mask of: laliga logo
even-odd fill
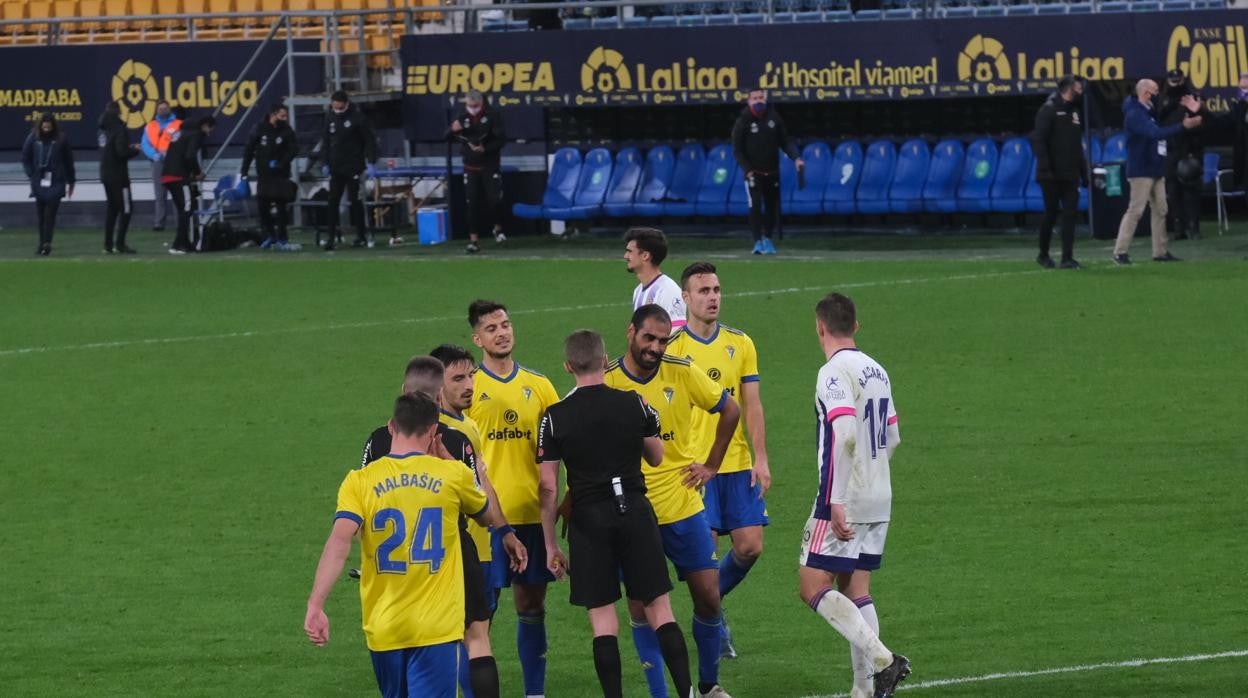
[[[156,103],[159,99],[159,88],[150,68],[146,65],[132,60],[127,60],[112,79],[112,98],[119,102],[122,119],[128,129],[140,128],[154,117],[156,109]]]
[[[989,82],[995,80],[1008,80],[1012,78],[1010,62],[1004,51],[1003,44],[998,40],[978,34],[972,37],[958,57],[958,78],[962,81],[974,80],[978,82]]]
[[[191,80],[175,83],[171,77],[165,75],[159,82],[149,66],[141,62],[131,59],[126,61],[112,78],[111,92],[113,99],[119,101],[122,118],[128,128],[140,128],[155,116],[157,102],[162,98],[169,101],[171,105],[198,108],[214,108],[223,105],[222,113],[227,116],[233,116],[239,109],[253,105],[258,99],[259,91],[257,81],[244,81],[236,84],[230,81],[218,81],[218,73],[212,70],[207,77],[200,75]]]
[[[616,89],[625,90],[632,90],[632,78],[624,62],[622,54],[614,50],[599,46],[592,51],[581,67],[581,86],[583,91],[611,92]]]

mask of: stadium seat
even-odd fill
[[[863,9],[854,13],[854,21],[878,21],[882,19],[882,12],[878,9]]]
[[[677,156],[675,167],[669,188],[663,204],[662,215],[675,216],[693,216],[695,212],[695,204],[705,167],[706,155],[700,145],[689,145],[681,149]]]
[[[1039,213],[1044,212],[1043,193],[1036,178],[1037,166],[1038,160],[1033,157],[1031,169],[1025,190],[1025,208],[1026,212]]]
[[[727,212],[727,199],[738,171],[731,144],[720,144],[711,149],[707,154],[700,186],[695,201],[695,216],[724,216]]]
[[[1192,4],[1191,0],[1165,0],[1162,4],[1162,9],[1168,11],[1184,11],[1192,9]]]
[[[733,172],[731,186],[728,197],[726,213],[730,216],[737,217],[744,217],[749,215],[750,201],[747,189],[745,175],[738,166]]]
[[[515,203],[512,208],[513,214],[519,218],[533,220],[543,218],[543,207],[571,207],[582,164],[581,156],[577,148],[561,148],[554,156],[542,202],[535,204]]]
[[[883,19],[888,20],[909,20],[915,18],[915,9],[906,7],[904,8],[893,8],[883,11]]]
[[[941,10],[943,17],[950,19],[970,18],[974,16],[975,10],[972,6],[966,5],[961,6],[956,6],[946,7]]]
[[[643,159],[640,150],[635,147],[627,147],[618,152],[615,159],[615,165],[607,191],[603,201],[602,210],[606,216],[617,217],[626,217],[630,215],[635,195],[638,190],[638,185],[641,179]]]
[[[967,149],[957,194],[958,212],[977,212],[986,213],[991,211],[990,193],[998,162],[998,151],[995,143],[989,137],[974,141]]]
[[[1031,178],[1033,155],[1030,142],[1027,138],[1017,137],[1005,141],[1001,146],[997,170],[990,192],[991,204],[993,211],[1005,213],[1020,213],[1026,210],[1025,191]]]
[[[796,163],[786,153],[782,152],[780,159],[780,200],[782,207],[786,208],[792,198],[797,186],[797,178]]]
[[[1005,13],[1005,8],[1000,5],[986,5],[984,6],[980,6],[975,9],[975,17],[1002,17]]]
[[[881,139],[870,144],[866,150],[856,196],[856,212],[864,214],[887,214],[889,210],[889,189],[897,163],[897,149],[891,141]]]
[[[663,200],[668,194],[668,190],[672,183],[676,165],[676,158],[671,148],[667,146],[657,146],[650,149],[647,153],[640,177],[640,182],[629,213],[634,216],[651,217],[660,217],[663,213]],[[696,149],[700,154],[701,146],[688,146]]]
[[[1102,141],[1094,135],[1084,139],[1084,153],[1089,163],[1095,164],[1101,161],[1102,155]]]
[[[921,213],[923,209],[923,191],[930,170],[931,156],[927,143],[920,139],[913,139],[904,143],[898,151],[896,168],[888,191],[889,211],[893,213]]]
[[[796,22],[810,23],[821,22],[823,21],[823,17],[822,13],[815,11],[808,11],[806,12],[797,12],[792,14],[793,21]]]
[[[830,169],[823,195],[823,212],[833,215],[852,215],[855,211],[855,194],[863,165],[863,153],[861,145],[856,141],[844,141],[838,145],[833,155]]]
[[[1162,10],[1162,4],[1157,0],[1136,0],[1131,2],[1130,11],[1135,12],[1156,12]]]
[[[676,17],[669,15],[660,15],[649,18],[649,27],[672,27],[676,25]]]
[[[1068,5],[1067,10],[1068,14],[1086,14],[1092,12],[1092,6],[1090,2],[1073,2]]]
[[[605,148],[597,148],[588,152],[583,159],[575,192],[572,197],[571,206],[556,206],[542,205],[542,217],[553,220],[585,220],[597,218],[601,215],[603,202],[611,179],[613,163],[611,153]]]
[[[957,213],[957,192],[964,163],[965,151],[961,143],[957,140],[949,139],[938,143],[933,150],[929,166],[928,175],[922,191],[924,210],[931,213]]]
[[[1126,12],[1130,10],[1130,3],[1123,0],[1112,0],[1100,3],[1099,10],[1101,12]]]
[[[649,18],[642,16],[636,16],[632,17],[624,18],[624,26],[627,28],[643,28],[649,26],[650,23]]]
[[[1038,5],[1037,14],[1042,15],[1053,15],[1066,14],[1068,7],[1067,3],[1058,2],[1056,3],[1047,3]]]
[[[1010,5],[1005,8],[1005,12],[1006,16],[1022,16],[1035,15],[1037,12],[1037,6],[1027,2],[1026,4]]]
[[[1127,160],[1126,143],[1126,133],[1120,132],[1110,136],[1105,140],[1101,155],[1097,162],[1104,163],[1122,163]]]
[[[818,215],[822,213],[822,202],[823,192],[831,171],[831,151],[824,142],[815,142],[807,145],[801,154],[805,164],[805,187],[800,189],[795,187],[790,198],[785,201],[783,211],[797,215]]]

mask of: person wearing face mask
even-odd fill
[[[110,254],[134,254],[135,250],[125,243],[132,212],[132,194],[127,161],[141,154],[140,145],[130,143],[125,125],[120,116],[120,104],[110,100],[99,120],[98,144],[100,150],[99,171],[107,202],[105,226],[104,252]]]
[[[344,192],[348,199],[351,223],[356,232],[355,247],[374,247],[374,242],[365,229],[365,211],[360,195],[361,176],[376,177],[377,144],[374,132],[368,120],[359,109],[352,105],[347,92],[339,90],[331,96],[331,108],[327,116],[319,156],[323,163],[322,173],[329,178],[327,218],[329,234],[324,250],[333,251],[340,240],[339,226],[339,208]]]
[[[748,94],[746,107],[737,119],[732,132],[733,154],[745,176],[750,206],[749,220],[754,240],[753,254],[775,254],[776,250],[771,238],[780,221],[779,201],[780,197],[779,151],[783,150],[796,164],[800,171],[804,164],[778,112],[768,104],[766,90],[755,89]]]
[[[1167,231],[1173,234],[1173,240],[1199,237],[1200,203],[1202,188],[1204,145],[1206,125],[1183,131],[1168,140],[1166,159]],[[1159,123],[1164,127],[1180,123],[1184,117],[1195,115],[1196,111],[1183,106],[1183,98],[1189,95],[1196,96],[1193,86],[1181,70],[1175,69],[1167,73],[1165,89],[1160,96],[1157,111]]]
[[[153,231],[163,231],[167,221],[167,211],[166,204],[170,196],[163,183],[163,163],[174,133],[180,130],[183,120],[175,115],[168,101],[162,99],[157,102],[156,115],[145,127],[140,145],[143,153],[152,162],[152,176],[154,196],[154,212]]]
[[[287,209],[295,194],[295,186],[291,178],[291,164],[298,153],[295,133],[288,123],[289,111],[285,104],[278,103],[271,108],[268,117],[257,126],[244,151],[240,175],[243,179],[247,178],[254,160],[256,169],[257,181],[256,195],[260,219],[265,238],[260,246],[265,249],[273,248],[280,250],[299,249],[289,243],[287,231]]]
[[[1127,98],[1123,103],[1124,127],[1127,138],[1126,176],[1130,191],[1130,203],[1121,221],[1113,253],[1113,261],[1119,265],[1131,265],[1128,250],[1146,206],[1151,213],[1152,259],[1158,262],[1171,262],[1180,260],[1169,252],[1165,224],[1167,208],[1164,180],[1168,139],[1187,129],[1195,128],[1203,122],[1201,116],[1185,116],[1180,123],[1164,127],[1158,124],[1157,110],[1159,89],[1154,80],[1144,79],[1136,83],[1135,96]],[[1199,110],[1199,102],[1189,94],[1180,100],[1183,105],[1193,111]]]
[[[502,180],[500,166],[502,149],[506,140],[504,121],[498,110],[488,106],[483,94],[479,90],[468,91],[464,100],[465,108],[450,125],[446,133],[447,139],[460,141],[464,173],[466,208],[469,233],[469,242],[466,249],[469,254],[479,252],[479,234],[486,221],[492,222],[492,231],[497,243],[506,242],[502,227]]]
[[[1054,226],[1061,219],[1061,269],[1077,269],[1081,267],[1073,257],[1074,231],[1077,218],[1080,181],[1086,178],[1086,165],[1083,151],[1080,113],[1083,85],[1081,80],[1073,76],[1062,77],[1057,86],[1057,93],[1038,110],[1035,121],[1035,127],[1030,137],[1036,160],[1036,179],[1043,193],[1044,215],[1039,228],[1039,254],[1036,261],[1044,268],[1056,268],[1050,256],[1050,247]]]
[[[31,197],[35,199],[39,234],[39,244],[35,253],[40,256],[50,256],[57,212],[62,199],[72,197],[76,179],[75,167],[71,148],[59,128],[59,124],[53,114],[44,112],[23,145],[23,166],[31,185]]]
[[[199,184],[205,177],[202,166],[204,142],[214,129],[217,122],[213,116],[207,114],[174,134],[164,161],[162,182],[169,191],[177,211],[177,232],[173,243],[167,252],[172,255],[182,255],[200,248],[202,238],[191,217],[198,208]]]

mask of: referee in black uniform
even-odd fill
[[[466,517],[461,515],[459,523],[465,585],[465,626],[490,621],[492,614],[492,604],[476,546],[468,532]],[[402,389],[404,395],[420,393],[440,403],[445,368],[439,360],[431,356],[417,356],[409,360]],[[496,666],[492,655],[468,660],[468,682],[474,696],[482,698],[499,698],[499,680]],[[465,434],[440,423],[437,432],[445,453],[432,453],[448,460],[458,460],[477,473],[477,455]],[[524,569],[527,552],[503,517],[496,501],[490,509],[494,519],[486,523],[503,537],[503,544],[514,568]],[[388,425],[374,430],[364,447],[361,468],[389,454],[392,440]],[[492,490],[487,489],[487,498],[493,499]]]
[[[594,663],[605,697],[622,697],[622,674],[618,643],[618,619],[614,605],[621,597],[619,585],[621,576],[629,598],[645,603],[646,619],[657,634],[663,657],[679,697],[691,695],[688,648],[672,613],[669,594],[672,589],[656,516],[647,498],[641,463],[643,457],[654,467],[662,461],[663,448],[658,414],[637,393],[605,387],[606,350],[600,335],[587,329],[570,334],[565,343],[566,369],[576,378],[576,388],[567,398],[549,407],[540,424],[537,458],[541,468],[540,494],[548,567],[558,579],[568,566],[555,538],[559,461],[566,465],[571,508],[568,517],[568,539],[575,572],[571,577],[571,604],[587,608],[594,635],[593,646]]]

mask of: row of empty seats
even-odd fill
[[[996,0],[980,3],[950,4],[932,8],[927,16],[922,3],[885,2],[881,8],[852,10],[846,0],[775,0],[773,5],[766,0],[729,0],[720,2],[699,2],[658,6],[658,12],[642,16],[641,7],[633,17],[601,16],[579,16],[564,18],[564,29],[597,29],[622,27],[629,28],[748,24],[808,22],[842,22],[916,19],[925,17],[954,18],[1081,14],[1096,12],[1133,12],[1184,11],[1196,9],[1219,9],[1227,7],[1227,0],[1108,0],[1097,3],[1084,0],[1024,2]],[[510,18],[490,18],[482,21],[481,28],[485,31],[524,31],[530,27],[527,21]],[[594,9],[591,3],[585,11],[592,13]]]
[[[956,139],[942,140],[933,147],[919,138],[900,144],[880,139],[865,146],[854,140],[843,141],[833,149],[823,142],[808,143],[800,153],[805,163],[804,186],[799,188],[795,162],[781,155],[781,211],[798,216],[1039,212],[1043,210],[1042,194],[1035,177],[1035,161],[1029,140],[1018,136],[999,144],[991,138],[980,138],[967,145]],[[516,203],[512,213],[524,219],[583,220],[607,218],[714,217],[747,215],[749,206],[744,178],[728,144],[715,145],[708,151],[695,144],[683,146],[678,153],[666,145],[655,146],[643,155],[635,146],[622,149],[614,156],[605,148],[596,148],[583,155],[576,148],[563,148],[554,155],[542,201],[537,204]],[[1118,132],[1103,142],[1094,137],[1086,144],[1093,163],[1126,161],[1126,136]],[[1087,190],[1081,190],[1080,209],[1087,210]]]

